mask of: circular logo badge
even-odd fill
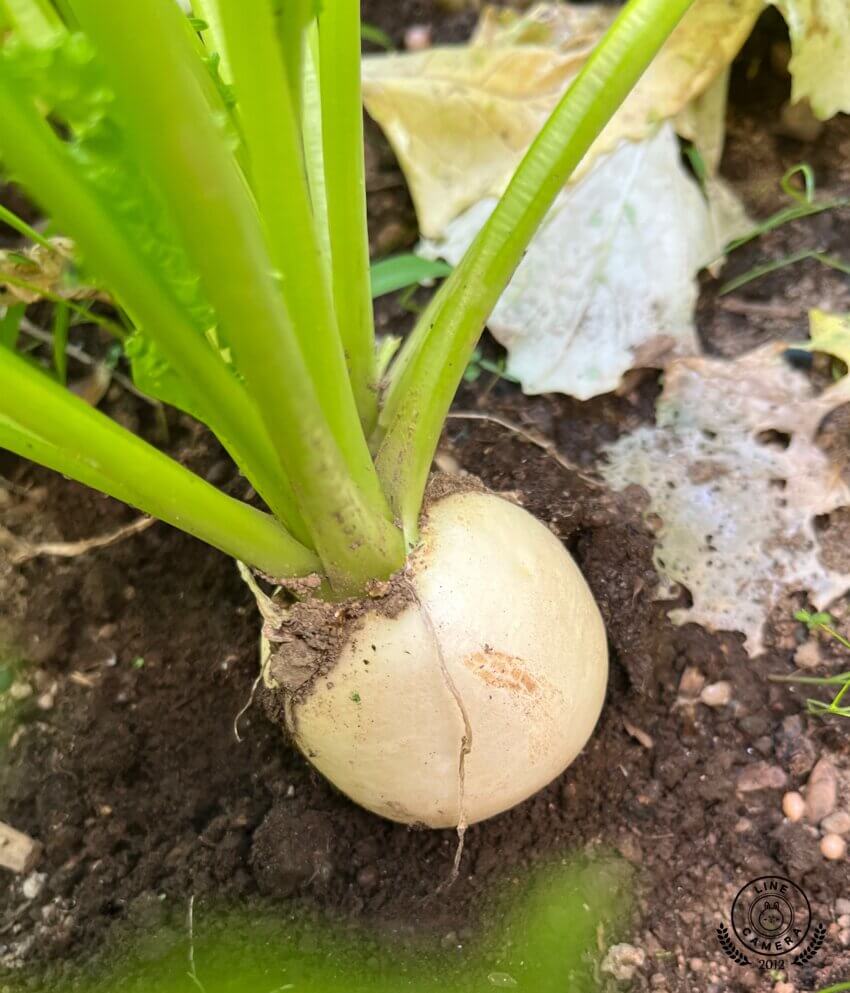
[[[789,879],[778,876],[765,876],[751,881],[739,891],[732,905],[732,925],[736,936],[743,946],[763,955],[779,954],[790,952],[804,941],[811,925],[811,909],[808,899],[802,889]]]

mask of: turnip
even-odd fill
[[[470,490],[444,496],[428,506],[420,540],[391,590],[352,620],[329,618],[330,628],[339,625],[329,664],[320,652],[307,662],[311,677],[284,694],[286,721],[296,743],[322,773],[362,806],[395,820],[441,827],[473,823],[519,803],[554,778],[574,759],[591,734],[602,706],[607,676],[606,642],[601,617],[582,575],[558,539],[526,511],[490,493]],[[278,690],[291,686],[293,668],[301,674],[310,649],[298,638],[277,648],[266,669],[266,682]]]
[[[432,461],[447,411],[488,315],[559,190],[690,4],[690,0],[631,0],[560,102],[467,255],[443,284],[397,354],[376,347],[371,305],[360,103],[359,4],[351,0],[195,0],[191,19],[171,0],[125,3],[101,0],[0,0],[0,159],[76,247],[78,270],[113,299],[120,320],[105,323],[123,339],[137,387],[207,423],[266,506],[262,510],[223,493],[76,397],[42,366],[0,346],[0,444],[196,535],[242,562],[264,612],[269,649],[263,669],[269,706],[310,761],[352,799],[385,817],[437,826],[471,824],[531,796],[573,760],[591,733],[602,704],[608,669],[601,618],[578,568],[555,536],[520,507],[470,482],[429,484]],[[278,588],[273,599],[260,590],[259,574]],[[12,217],[22,235],[35,232]]]

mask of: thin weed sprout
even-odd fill
[[[850,690],[850,671],[826,677],[818,677],[795,674],[788,676],[774,675],[770,677],[771,681],[818,686],[839,687],[831,701],[827,702],[809,697],[806,702],[809,713],[820,716],[836,716],[850,718],[850,696],[847,704],[842,706],[842,702]],[[810,632],[822,631],[850,651],[850,641],[836,630],[834,620],[829,612],[824,611],[812,612],[804,608],[794,613],[795,619],[805,624]]]
[[[809,163],[799,163],[786,171],[780,182],[781,189],[792,202],[752,228],[749,232],[730,242],[726,247],[726,254],[730,253],[760,237],[793,221],[828,211],[850,206],[850,198],[842,198],[821,200],[817,199],[814,172]],[[814,260],[829,268],[850,276],[850,264],[823,251],[807,248],[777,259],[756,265],[738,276],[722,284],[719,289],[719,295],[726,295],[753,281],[802,261]],[[802,178],[802,190],[795,183],[796,177]]]

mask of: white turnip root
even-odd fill
[[[608,672],[606,640],[600,613],[577,566],[557,538],[525,510],[493,494],[476,490],[454,493],[432,502],[422,523],[421,540],[397,581],[408,590],[399,608],[389,612],[377,601],[345,626],[333,662],[305,691],[284,692],[285,721],[297,744],[318,770],[357,803],[389,819],[435,827],[463,826],[502,812],[537,792],[573,761],[592,733],[602,707]],[[266,671],[266,684],[279,689],[280,668],[299,662],[299,653],[284,645]]]

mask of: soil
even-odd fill
[[[806,889],[815,918],[827,926],[826,946],[814,963],[792,970],[795,990],[815,990],[850,976],[849,862],[826,862],[815,829],[782,818],[782,792],[803,786],[818,759],[850,768],[848,728],[806,716],[801,693],[766,678],[795,670],[794,653],[808,635],[791,617],[792,604],[778,604],[768,628],[768,652],[749,661],[739,635],[670,624],[652,563],[653,533],[641,517],[646,498],[637,488],[615,496],[568,469],[526,438],[487,420],[454,419],[446,427],[442,457],[521,500],[566,542],[590,583],[606,620],[613,658],[607,707],[592,741],[572,767],[532,800],[467,832],[458,880],[445,889],[457,845],[453,832],[413,830],[377,819],[340,796],[294,751],[251,699],[257,668],[258,621],[252,597],[229,559],[163,524],[76,559],[41,558],[19,565],[0,558],[0,640],[16,673],[0,787],[0,817],[45,845],[34,878],[0,877],[0,959],[9,982],[52,989],[75,989],[82,963],[105,962],[142,941],[146,962],[186,949],[186,906],[200,919],[218,906],[272,914],[298,937],[317,921],[332,921],[407,947],[427,939],[455,961],[494,909],[499,888],[568,853],[617,851],[634,869],[637,899],[622,938],[643,953],[631,987],[678,993],[771,989],[780,978],[732,964],[714,935],[738,888],[761,874],[787,875]],[[789,81],[776,67],[784,41],[778,19],[768,15],[735,66],[724,172],[758,217],[783,204],[777,183],[785,170],[804,159],[813,166],[822,195],[850,195],[850,120],[836,119],[809,144],[780,133],[778,122]],[[808,260],[720,297],[718,281],[706,275],[699,308],[699,332],[708,353],[733,356],[767,340],[805,338],[807,308],[850,309],[850,285],[843,275]],[[621,392],[585,403],[561,397],[523,397],[513,384],[486,376],[462,387],[455,409],[506,418],[547,439],[579,467],[591,467],[602,445],[652,418],[658,375],[633,376]],[[74,540],[103,534],[135,518],[129,509],[10,456],[0,456],[0,523],[25,540]],[[368,153],[373,249],[380,255],[413,244],[416,222],[392,154],[373,128]],[[850,212],[844,208],[789,224],[735,253],[722,278],[809,246],[842,255]],[[247,487],[205,429],[169,411],[167,449],[227,491],[246,497]],[[431,0],[369,0],[363,16],[399,41],[409,23],[431,23],[435,40],[463,38],[475,16],[445,13]],[[162,425],[151,408],[114,384],[104,402],[110,414],[149,437],[162,438]],[[686,696],[695,669],[709,682],[729,681],[732,702],[713,709]],[[378,327],[403,332],[413,319],[396,296],[379,302]],[[847,524],[839,516],[824,532],[842,545]],[[825,668],[849,668],[827,644]]]

